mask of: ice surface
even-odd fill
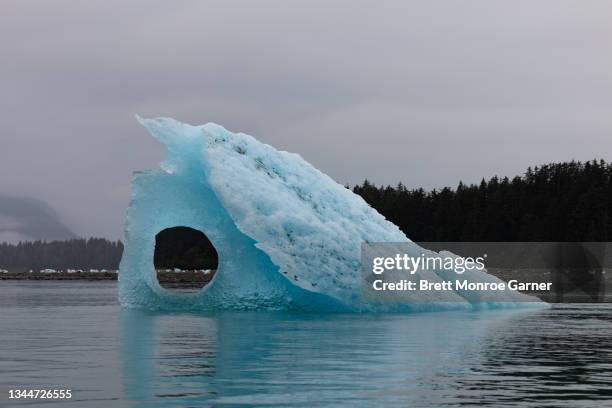
[[[139,119],[147,130],[167,147],[167,156],[159,170],[136,173],[133,180],[133,194],[127,215],[125,248],[119,274],[120,300],[124,306],[171,310],[252,309],[291,309],[321,311],[403,311],[448,308],[468,308],[483,301],[453,292],[412,303],[409,295],[403,294],[394,302],[366,302],[361,295],[360,247],[362,242],[411,242],[400,230],[368,205],[363,199],[318,170],[296,154],[280,151],[243,133],[233,133],[213,123],[197,126],[188,125],[169,118]],[[153,263],[155,236],[159,231],[176,226],[186,226],[205,232],[219,254],[219,267],[212,281],[196,294],[176,294],[161,288],[156,278]],[[504,302],[513,302],[510,294],[499,299]],[[439,279],[434,272],[429,272],[428,279]]]

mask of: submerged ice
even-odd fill
[[[361,294],[361,243],[366,242],[411,242],[399,229],[368,205],[363,199],[315,168],[298,155],[278,150],[243,133],[233,133],[213,123],[197,126],[188,125],[169,118],[139,119],[144,127],[167,147],[167,156],[158,170],[135,173],[133,181],[133,194],[127,215],[125,248],[119,275],[120,299],[123,306],[170,310],[260,309],[288,309],[324,311],[406,311],[510,305],[523,294],[509,292],[498,294],[496,299],[484,299],[470,292],[398,294],[396,299],[380,302],[365,300]],[[218,251],[219,267],[212,281],[196,294],[178,294],[163,289],[157,281],[153,261],[155,235],[161,230],[177,226],[191,227],[205,233]],[[463,275],[464,279],[498,281],[497,277],[481,272],[479,276]],[[449,279],[445,270],[423,276],[431,281]],[[410,244],[415,254],[424,251],[415,244]]]

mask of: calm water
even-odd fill
[[[414,315],[312,315],[280,313],[155,314],[121,310],[116,301],[115,282],[0,282],[0,406],[151,407],[238,406],[386,406],[431,407],[462,406],[612,406],[612,308],[608,306],[566,306],[540,311],[430,313]],[[73,400],[60,402],[8,401],[9,388],[72,388]]]

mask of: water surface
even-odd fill
[[[608,305],[565,305],[546,310],[425,313],[408,315],[333,315],[274,313],[163,314],[121,310],[116,301],[116,282],[4,281],[0,283],[0,406],[147,407],[240,406],[409,406],[413,407],[504,406],[571,407],[612,405],[612,308]],[[73,389],[73,400],[48,402],[32,401],[9,402],[7,390],[13,388]]]

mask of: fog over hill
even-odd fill
[[[16,242],[26,240],[63,240],[76,238],[76,234],[62,222],[60,215],[44,201],[35,198],[0,195],[0,242]]]

